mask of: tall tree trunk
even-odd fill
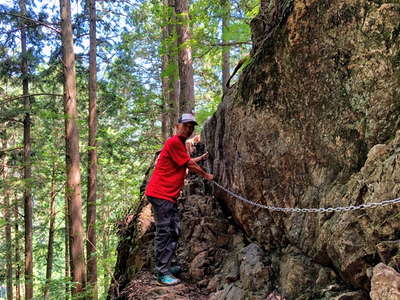
[[[226,93],[227,89],[226,85],[228,81],[230,74],[230,46],[222,46],[222,89],[223,93]],[[226,45],[229,41],[230,40],[226,37],[229,25],[230,17],[230,5],[229,0],[221,0],[222,16],[222,43]]]
[[[162,103],[161,120],[162,126],[161,130],[162,136],[163,141],[166,141],[168,137],[169,129],[168,131],[169,125],[169,117],[168,119],[169,113],[168,109],[169,97],[169,93],[168,88],[169,88],[167,72],[168,62],[168,57],[166,53],[163,53],[162,56],[161,76],[162,86]],[[166,29],[167,28],[163,27],[162,30],[163,39],[165,40],[164,38]]]
[[[189,44],[190,40],[189,13],[189,9],[188,0],[175,0],[175,8],[177,23],[176,27],[178,44],[179,54],[178,58],[179,66],[180,89],[179,104],[179,114],[193,112],[195,103],[194,92],[193,64],[192,66],[192,50]]]
[[[49,288],[51,280],[53,263],[54,238],[55,226],[55,219],[56,215],[55,210],[55,199],[57,194],[56,189],[56,165],[53,161],[52,178],[51,184],[50,207],[50,222],[49,227],[48,248],[47,252],[46,275],[46,281],[44,289],[44,299],[48,299],[49,293]]]
[[[2,175],[3,183],[4,185],[5,183],[3,196],[4,202],[4,215],[5,227],[6,259],[6,275],[7,281],[6,285],[7,289],[7,300],[13,300],[13,280],[12,257],[11,222],[11,218],[10,209],[11,211],[10,202],[10,196],[9,189],[7,185],[8,173],[8,158],[6,153],[3,158],[3,165],[2,167],[3,171]],[[5,138],[3,142],[3,149],[7,149],[8,142],[7,139],[6,132],[4,131]]]
[[[77,115],[76,88],[75,65],[75,58],[73,46],[73,42],[71,18],[71,8],[69,0],[60,0],[61,28],[61,33],[63,52],[64,74],[64,100],[65,122],[66,156],[66,169],[67,173],[66,192],[68,201],[69,223],[70,247],[72,277],[74,284],[72,291],[73,296],[77,295],[84,291],[86,283],[85,264],[84,260],[83,241],[82,209],[81,196],[80,154],[79,151],[79,134],[76,121]]]
[[[96,242],[96,191],[97,169],[97,155],[96,144],[97,124],[96,105],[97,107],[96,84],[97,71],[96,64],[96,5],[96,0],[88,0],[89,11],[90,15],[90,40],[89,63],[89,117],[88,121],[89,133],[89,139],[88,144],[89,148],[88,153],[88,187],[87,210],[87,241],[86,245],[87,253],[87,267],[88,291],[88,299],[96,300],[98,298],[97,287],[97,265]]]
[[[168,55],[168,62],[169,78],[168,82],[169,86],[168,109],[168,135],[171,136],[173,135],[174,126],[178,120],[179,110],[179,103],[180,87],[179,74],[178,57],[177,38],[176,25],[177,21],[175,11],[175,0],[167,0],[167,4],[169,9],[169,18],[167,27],[168,41],[168,47],[167,51]]]
[[[31,152],[30,129],[31,126],[30,121],[30,112],[31,108],[30,99],[27,95],[29,95],[28,70],[27,49],[27,42],[25,24],[25,20],[22,20],[21,33],[21,53],[22,55],[21,70],[23,82],[24,107],[25,111],[24,122],[24,131],[23,135],[24,151],[24,209],[25,231],[25,299],[33,299],[33,266],[32,243],[32,208],[31,185]],[[19,0],[21,15],[26,16],[26,5],[25,0]]]
[[[168,15],[169,15],[168,8],[168,0],[163,0],[163,6],[166,13],[163,19],[162,26],[162,40],[161,59],[162,63],[161,68],[162,95],[162,101],[161,120],[162,126],[161,131],[163,142],[167,140],[169,133],[169,104],[170,100],[169,99],[170,94],[169,93],[169,74],[170,70],[168,68],[169,63],[168,60],[169,40],[168,25],[169,20]]]
[[[16,194],[14,200],[14,231],[15,243],[14,241],[15,247],[15,300],[20,300],[21,298],[20,278],[21,270],[20,254],[19,239],[20,239],[19,234],[20,236],[19,229],[19,195]]]

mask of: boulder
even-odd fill
[[[240,264],[240,279],[242,287],[247,290],[254,291],[260,290],[264,288],[268,288],[268,283],[270,286],[270,271],[268,267],[264,264],[263,260],[265,256],[263,250],[256,244],[252,243],[247,246],[240,251],[238,259]]]
[[[400,196],[400,104],[400,34],[400,5],[399,1],[337,0],[325,1],[283,0],[279,1],[264,1],[259,16],[252,21],[253,46],[249,60],[238,81],[225,95],[217,111],[204,126],[203,140],[210,155],[210,168],[217,182],[231,191],[258,204],[284,208],[320,208],[357,206],[396,198]],[[215,195],[250,241],[259,245],[268,255],[272,253],[277,257],[271,266],[276,276],[274,281],[287,295],[287,299],[297,299],[303,292],[317,299],[331,279],[339,285],[338,290],[328,292],[334,297],[361,290],[368,294],[370,289],[369,269],[382,260],[393,265],[399,262],[397,250],[390,251],[393,242],[399,240],[400,224],[400,204],[345,211],[328,211],[317,213],[304,213],[271,211],[243,202],[220,188],[215,186]],[[319,272],[314,266],[329,269],[318,284],[307,272]],[[298,250],[300,260],[287,255],[286,250],[293,246]],[[300,274],[304,271],[303,278],[292,281],[290,267]],[[328,277],[323,279],[326,274],[335,274],[337,279]],[[305,288],[311,281],[312,291]]]
[[[373,269],[373,275],[371,281],[371,289],[370,296],[372,300],[400,300],[400,273],[397,272],[392,268],[382,263],[378,263]]]
[[[324,267],[314,262],[308,257],[304,256],[299,250],[293,247],[290,247],[285,249],[285,253],[282,257],[279,267],[280,273],[279,277],[281,290],[283,296],[289,299],[295,299],[300,295],[307,295],[312,298],[317,296],[313,291],[319,291],[318,293],[322,294],[321,290],[337,282],[337,276],[330,268]]]

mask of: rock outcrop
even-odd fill
[[[205,126],[203,136],[213,163],[211,169],[220,184],[241,195],[258,203],[280,207],[332,207],[357,205],[400,197],[400,161],[400,60],[400,3],[396,1],[299,1],[264,4],[262,14],[252,22],[254,45],[251,62],[243,72],[237,84],[226,95],[217,112]],[[309,214],[271,212],[244,203],[216,188],[216,197],[223,202],[248,237],[257,242],[266,253],[265,259],[270,259],[276,275],[275,283],[287,299],[301,299],[302,294],[317,300],[330,287],[346,285],[363,296],[370,290],[370,269],[382,261],[399,268],[400,204],[363,210]]]
[[[400,1],[370,0],[282,0],[278,1],[261,1],[261,12],[252,22],[254,45],[249,63],[234,86],[228,91],[214,116],[205,124],[202,138],[211,161],[207,166],[221,185],[259,204],[289,208],[320,208],[361,205],[400,197]],[[375,292],[371,290],[371,275],[377,273],[375,266],[384,263],[398,272],[400,264],[400,204],[353,210],[317,213],[275,212],[242,202],[215,186],[190,176],[181,205],[184,232],[178,258],[186,271],[181,275],[186,283],[196,284],[203,296],[211,300],[312,299],[369,299]],[[140,270],[151,270],[151,251],[152,226],[141,236],[138,214],[123,233],[111,295],[128,288]],[[153,299],[169,299],[163,296]]]

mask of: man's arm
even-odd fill
[[[190,159],[187,164],[187,168],[192,171],[196,173],[202,177],[210,181],[214,180],[213,179],[213,175],[204,171],[194,160],[195,159]]]
[[[207,151],[206,153],[205,153],[202,155],[198,157],[194,158],[191,159],[196,163],[200,161],[205,160],[207,159],[209,155]]]

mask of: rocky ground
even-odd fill
[[[139,273],[122,292],[121,295],[124,299],[131,300],[155,299],[162,300],[204,300],[208,299],[208,296],[204,294],[204,292],[195,285],[183,280],[181,284],[174,286],[168,287],[164,286],[160,286],[155,279],[152,273],[148,271],[144,271]],[[181,278],[183,279],[184,275]]]
[[[151,272],[146,271],[138,273],[137,275],[124,290],[121,294],[121,297],[127,300],[204,300],[208,300],[215,299],[215,296],[209,294],[209,290],[199,288],[197,285],[189,282],[185,275],[179,276],[183,280],[181,284],[169,287],[159,285]],[[286,300],[276,292],[272,292],[264,299],[269,300]]]

